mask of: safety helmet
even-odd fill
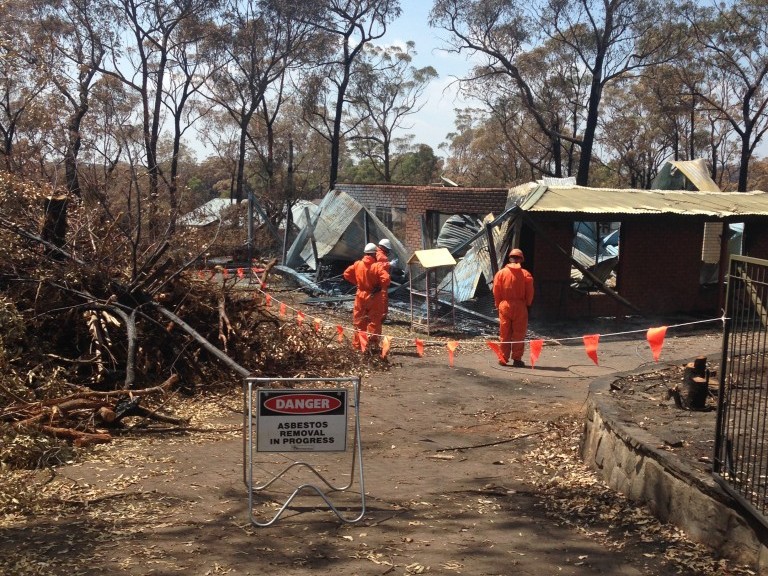
[[[516,257],[520,258],[521,262],[525,260],[523,252],[518,248],[514,248],[509,252],[508,257]]]
[[[392,251],[392,246],[390,241],[386,238],[384,238],[379,241],[378,245],[388,251]]]
[[[367,243],[364,249],[364,253],[367,254],[375,254],[377,246],[373,243]]]

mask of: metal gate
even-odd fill
[[[727,285],[726,308],[716,431],[713,475],[720,485],[750,511],[758,521],[768,527],[768,494],[768,261],[732,255]]]

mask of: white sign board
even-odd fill
[[[296,452],[345,451],[347,439],[347,389],[315,390],[270,390],[258,389],[257,431],[257,452]]]

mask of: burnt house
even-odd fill
[[[636,314],[649,315],[681,313],[719,315],[724,294],[724,276],[730,253],[768,259],[768,194],[760,191],[742,193],[680,190],[649,190],[593,188],[564,183],[545,184],[533,182],[505,191],[489,189],[356,185],[339,187],[377,215],[397,210],[400,231],[393,230],[410,252],[427,247],[436,236],[428,223],[437,215],[470,214],[480,217],[491,213],[508,220],[505,241],[491,255],[497,265],[504,262],[503,253],[511,246],[520,246],[526,254],[526,267],[534,274],[536,297],[531,312],[533,317],[562,319]],[[574,244],[583,223],[591,223],[589,229],[599,231],[601,239],[610,237],[618,249],[609,269],[600,268],[600,262],[587,263],[574,257]],[[712,239],[705,240],[705,227],[710,228],[712,223],[722,224],[719,236],[720,253],[716,263],[717,274],[711,274],[712,256],[704,256]],[[738,247],[730,240],[738,234],[741,238]]]

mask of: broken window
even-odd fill
[[[588,270],[604,284],[611,288],[616,288],[616,270],[619,258],[619,248],[620,222],[575,222],[572,252],[572,259]],[[584,275],[578,267],[573,265],[571,269],[571,282],[573,287],[579,290],[586,291],[595,290],[595,283],[593,279]]]
[[[744,222],[738,223],[729,223],[728,226],[729,233],[728,248],[728,255],[743,255],[743,242]]]
[[[724,230],[727,235],[727,254],[741,255],[743,251],[743,223],[733,223],[727,224],[720,222],[706,222],[704,226],[704,234],[702,247],[700,281],[701,286],[717,284],[719,277],[721,241]]]
[[[428,224],[432,245],[438,248],[446,248],[457,258],[462,257],[470,247],[469,241],[483,228],[482,220],[478,216],[469,214],[445,214],[437,212],[428,212]]]
[[[377,206],[374,211],[375,215],[396,237],[402,241],[405,237],[406,233],[406,209],[402,208],[383,206]]]

